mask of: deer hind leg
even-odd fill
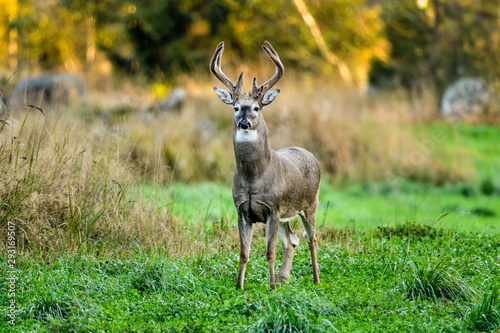
[[[315,225],[316,221],[315,216],[316,210],[316,206],[312,209],[306,209],[303,214],[299,214],[303,223],[305,229],[304,233],[307,239],[311,255],[311,258],[313,273],[314,284],[320,284],[319,275],[319,267],[317,263],[317,259],[316,248],[317,243],[315,233]]]
[[[278,234],[279,224],[279,218],[271,215],[268,219],[266,225],[266,258],[268,262],[269,272],[269,279],[271,292],[275,289],[275,282],[274,267],[276,255],[275,254],[276,242]]]
[[[239,271],[237,283],[237,289],[243,289],[246,266],[249,259],[250,247],[252,238],[253,230],[253,224],[246,221],[243,215],[240,212],[238,215],[238,224],[240,240],[240,248]]]
[[[288,280],[292,266],[293,257],[295,252],[295,247],[299,244],[299,240],[297,236],[293,234],[290,225],[290,221],[281,221],[278,231],[278,235],[281,241],[283,249],[283,261],[279,272],[276,279],[276,283],[280,283]]]

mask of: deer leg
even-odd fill
[[[275,290],[275,282],[274,267],[276,256],[275,252],[276,242],[278,234],[279,224],[279,217],[272,215],[268,219],[266,226],[266,258],[268,262],[269,272],[269,277],[270,287],[271,291]]]
[[[288,280],[292,266],[293,257],[295,252],[295,247],[299,244],[299,240],[297,236],[293,234],[290,225],[289,221],[279,223],[278,235],[281,241],[283,249],[283,261],[279,272],[276,279],[276,283],[280,283]]]
[[[311,258],[313,273],[314,284],[320,284],[319,275],[319,267],[317,263],[317,259],[316,248],[317,243],[315,235],[315,224],[316,220],[315,217],[316,207],[313,209],[304,211],[304,214],[299,214],[303,223],[305,229],[305,233],[311,254]]]
[[[240,212],[238,215],[238,225],[240,240],[240,248],[239,271],[237,283],[237,289],[241,289],[243,290],[246,265],[249,259],[249,254],[253,231],[253,224],[246,221],[243,215]]]

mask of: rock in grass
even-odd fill
[[[75,101],[87,93],[87,84],[83,78],[70,74],[52,74],[35,77],[21,82],[17,84],[8,100],[8,105],[9,109],[23,107],[26,105],[34,105],[42,108],[47,107],[67,106],[70,102]]]
[[[184,103],[187,96],[187,94],[185,90],[181,88],[175,88],[169,95],[158,107],[159,111],[162,112],[166,112],[179,111],[182,107]]]
[[[447,88],[443,95],[441,106],[441,114],[443,118],[456,119],[469,115],[485,115],[494,104],[499,103],[500,99],[496,93],[481,79],[469,77],[465,77],[456,81]]]

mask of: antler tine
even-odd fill
[[[267,41],[263,42],[265,43],[265,47],[266,45],[267,47],[275,56],[279,58],[279,55],[278,54],[274,49],[271,44]]]
[[[256,77],[253,78],[253,79],[251,91],[251,94],[254,96],[258,95],[259,91],[259,88],[256,81]]]
[[[210,64],[210,69],[213,74],[229,89],[231,93],[234,93],[235,87],[234,83],[222,72],[221,67],[221,57],[224,50],[224,42],[221,42],[217,47],[212,57]],[[242,76],[240,73],[240,77]]]
[[[284,67],[280,59],[278,53],[274,49],[271,44],[266,40],[265,43],[262,47],[269,57],[272,60],[276,67],[276,71],[273,77],[263,84],[258,88],[258,93],[264,93],[270,89],[279,81],[282,76],[284,72]],[[252,93],[254,89],[252,86]],[[256,83],[255,86],[256,88]]]
[[[234,93],[238,94],[242,94],[243,90],[243,83],[244,73],[245,72],[241,71],[236,83],[236,85],[234,87]]]

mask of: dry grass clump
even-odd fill
[[[204,180],[213,180],[229,182],[232,177],[234,162],[231,137],[231,110],[217,109],[214,102],[203,95],[192,99],[188,105],[179,113],[153,114],[145,114],[138,122],[136,118],[132,118],[122,124],[127,134],[128,145],[132,159],[141,166],[146,177],[168,184],[173,180],[191,181]],[[218,110],[230,112],[218,112]]]
[[[144,249],[163,248],[172,255],[186,254],[195,247],[206,248],[212,246],[206,242],[202,226],[188,230],[165,210],[145,202],[136,187],[139,177],[132,164],[126,162],[126,151],[120,151],[121,139],[125,134],[118,131],[110,132],[108,136],[96,135],[97,131],[75,119],[74,114],[51,114],[46,110],[44,115],[33,110],[25,114],[18,114],[2,124],[0,132],[0,181],[3,185],[0,189],[0,242],[6,247],[8,225],[15,225],[16,240],[19,253],[29,253],[36,252],[48,254],[59,251],[102,250],[108,251],[139,248]],[[197,229],[199,235],[192,235]],[[222,242],[232,235],[226,235]]]
[[[468,179],[472,176],[472,168],[463,161],[459,164],[453,163],[461,158],[456,153],[447,151],[442,142],[432,137],[419,137],[415,131],[415,123],[430,117],[421,115],[422,101],[412,102],[405,96],[401,94],[371,96],[352,91],[326,85],[314,88],[296,91],[292,86],[290,94],[280,103],[286,103],[271,124],[277,124],[279,130],[278,135],[271,138],[281,146],[285,143],[302,146],[312,151],[322,163],[325,170],[341,180],[360,181],[388,181],[397,177],[408,178],[417,181],[431,182],[436,184],[448,181],[453,182]]]
[[[9,224],[16,224],[18,246],[24,247],[34,243],[46,250],[59,245],[69,246],[74,245],[80,246],[89,239],[110,233],[116,233],[119,229],[119,204],[123,197],[124,190],[120,184],[122,176],[127,173],[104,151],[95,150],[96,143],[91,141],[77,125],[61,124],[65,120],[60,117],[45,116],[31,111],[23,117],[12,118],[9,125],[3,127],[0,144],[2,152],[0,163],[0,176],[3,186],[0,193],[1,207],[0,219],[2,228]],[[114,225],[107,225],[111,219]]]

